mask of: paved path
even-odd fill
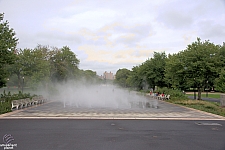
[[[220,99],[212,98],[206,97],[202,97],[202,100],[207,101],[214,102],[216,102],[220,103]],[[188,96],[189,99],[194,99],[194,96]]]
[[[62,102],[54,102],[54,101],[45,104],[31,107],[24,109],[14,111],[6,114],[0,115],[0,119],[13,118],[45,118],[50,119],[48,118],[69,119],[170,119],[175,120],[173,119],[180,120],[225,120],[225,117],[223,117],[216,115],[196,110],[172,104],[162,101],[158,101],[158,108],[128,108],[124,109],[120,108],[116,109],[110,108],[79,108],[72,106],[68,106],[67,104],[65,108]]]

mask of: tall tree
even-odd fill
[[[38,84],[40,84],[44,85],[48,80],[50,72],[50,66],[48,61],[46,57],[47,56],[47,52],[42,49],[41,47],[38,47],[34,49],[20,49],[18,52],[17,51],[15,64],[9,65],[8,69],[11,74],[15,74],[17,76],[18,80],[18,87],[20,90],[21,86],[21,80],[25,78],[27,82],[30,87],[38,87]]]
[[[55,49],[55,50],[51,52],[50,57],[51,73],[51,77],[52,81],[57,81],[61,82],[62,81],[66,81],[71,78],[74,78],[78,72],[78,67],[79,61],[76,56],[70,49],[69,47],[65,46],[61,49]]]
[[[15,56],[14,54],[17,44],[18,39],[15,37],[15,33],[13,29],[9,27],[9,22],[7,21],[3,21],[4,15],[5,14],[0,13],[0,57],[0,87],[2,87],[6,85],[7,79],[9,75],[7,71],[6,65],[14,63]]]
[[[101,82],[99,81],[101,81],[99,77],[98,77],[96,72],[91,70],[79,70],[79,80],[82,81],[84,81],[82,82],[89,85],[92,84],[96,84]]]
[[[225,92],[225,44],[224,42],[222,46],[220,46],[220,48],[218,58],[216,58],[216,61],[219,62],[220,66],[219,64],[218,70],[219,76],[220,77],[216,78],[215,82],[215,86],[216,90],[220,91],[221,92]]]
[[[187,79],[190,74],[192,74],[191,69],[190,71],[184,70],[188,68],[186,67],[182,64],[183,57],[182,59],[183,55],[180,54],[182,53],[178,53],[176,54],[168,55],[168,59],[166,59],[165,72],[165,77],[164,79],[166,83],[166,86],[171,88],[183,90],[188,89],[190,86],[187,85]]]
[[[123,87],[127,87],[128,83],[127,84],[127,80],[129,76],[131,71],[125,68],[121,69],[120,69],[116,72],[116,76],[115,83],[116,83]]]
[[[214,80],[218,77],[218,67],[221,66],[221,62],[216,58],[219,58],[219,46],[215,45],[207,40],[203,42],[202,43],[200,38],[197,38],[197,41],[193,42],[192,44],[188,45],[186,49],[173,56],[169,57],[169,60],[167,61],[166,68],[166,81],[173,80],[169,82],[174,87],[178,87],[185,84],[190,87],[197,88],[198,92],[198,98],[200,101],[201,97],[201,93],[204,87],[208,84],[212,84]]]
[[[140,66],[134,66],[132,69],[132,70],[128,76],[127,81],[128,85],[133,88],[140,90],[143,89],[143,83],[142,85],[144,77],[143,72],[143,65],[138,65]]]
[[[165,61],[167,57],[165,53],[166,52],[159,53],[154,51],[153,58],[149,59],[144,63],[145,67],[146,80],[147,80],[149,85],[154,89],[156,85],[157,86],[162,87],[166,86],[166,84],[164,80],[165,68]]]

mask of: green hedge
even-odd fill
[[[0,101],[0,114],[7,113],[7,112],[11,112],[11,104],[12,100],[16,100],[21,99],[30,98],[30,99],[36,95],[31,96],[30,93],[23,93],[20,91],[19,90],[18,94],[12,94],[12,96],[10,92],[6,93],[5,91],[1,94]]]

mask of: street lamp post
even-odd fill
[[[22,88],[22,92],[23,94],[24,82],[24,78],[23,76],[23,81]]]

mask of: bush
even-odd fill
[[[157,88],[157,90],[155,92],[163,93],[169,95],[170,95],[170,99],[174,100],[183,99],[187,100],[188,98],[185,94],[185,93],[179,90],[167,88],[165,87],[163,88]]]
[[[20,90],[18,94],[13,94],[12,96],[10,92],[9,92],[6,94],[5,90],[2,95],[1,93],[0,102],[0,114],[6,113],[11,111],[11,104],[12,100],[16,100],[20,99],[31,98],[35,96],[36,95],[31,96],[30,93],[22,93]]]

